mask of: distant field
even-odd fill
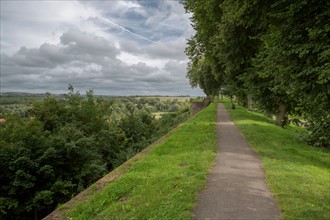
[[[0,103],[3,104],[11,104],[26,103],[31,100],[33,99],[37,99],[44,98],[45,94],[22,93],[17,93],[13,92],[14,93],[0,93]],[[134,96],[121,96],[101,95],[95,95],[95,97],[112,98],[134,98],[138,99],[143,98],[149,98],[158,99],[161,101],[176,100],[184,102],[188,100],[189,102],[191,99],[195,100],[199,100],[200,98],[201,97],[185,96]],[[60,98],[64,98],[62,94],[52,94],[52,96]],[[84,93],[81,93],[82,96],[84,96]]]
[[[154,98],[154,99],[158,98],[160,101],[164,101],[178,99],[176,100],[182,101],[184,102],[188,100],[189,102],[190,100],[191,99],[196,97],[184,96],[138,96],[136,97],[137,99],[144,98]]]

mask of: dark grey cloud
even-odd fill
[[[68,46],[65,48],[66,52],[78,54],[88,54],[93,56],[97,56],[114,57],[119,54],[119,51],[115,48],[113,44],[105,39],[85,32],[83,32],[77,29],[71,29],[65,33],[60,37],[61,43],[63,45]]]
[[[178,39],[170,41],[157,42],[157,43],[147,46],[145,52],[146,54],[151,57],[162,58],[167,59],[165,58],[179,60],[183,60],[187,59],[187,58],[184,52],[185,46],[185,40],[182,38],[178,38]]]

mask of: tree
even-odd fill
[[[294,1],[281,0],[277,1],[249,1],[245,0],[235,1],[226,0],[220,1],[212,0],[208,1],[184,0],[185,10],[192,13],[191,21],[196,33],[188,41],[186,52],[190,60],[188,67],[188,77],[192,86],[199,86],[208,94],[218,83],[218,88],[222,87],[228,92],[237,96],[241,103],[246,103],[246,97],[253,98],[261,108],[269,113],[277,115],[277,124],[284,126],[288,113],[300,113],[308,120],[310,133],[309,142],[315,145],[330,147],[330,135],[329,131],[330,121],[330,80],[329,17],[330,5],[329,1],[304,0]],[[212,79],[213,83],[209,83],[206,79]]]
[[[242,77],[243,75],[251,65],[252,60],[258,51],[260,45],[260,41],[257,36],[265,29],[264,18],[265,14],[270,3],[262,3],[262,1],[225,1],[206,1],[202,3],[196,0],[188,0],[184,2],[186,10],[193,13],[192,20],[196,33],[192,38],[188,40],[188,45],[186,52],[191,61],[188,67],[188,71],[198,66],[199,61],[205,58],[211,66],[213,77],[210,79],[216,79],[219,88],[224,86],[231,89],[240,100],[245,103],[250,90],[244,86],[246,86]],[[193,69],[188,75],[192,82],[197,78],[199,70],[195,74]]]
[[[143,149],[152,141],[167,133],[174,126],[188,118],[189,110],[173,112],[162,120],[157,120],[144,108],[152,104],[168,110],[171,106],[176,108],[187,105],[177,101],[142,100],[141,110],[137,108],[138,101],[132,98],[100,99],[95,98],[92,90],[87,91],[85,96],[81,96],[79,92],[74,91],[73,87],[69,85],[69,92],[62,98],[47,94],[45,98],[32,104],[29,117],[21,117],[16,114],[2,114],[6,119],[6,123],[0,123],[0,165],[1,169],[0,176],[0,219],[40,219],[50,212],[59,204],[65,202],[97,180],[107,172],[112,170]]]
[[[280,91],[283,97],[288,97],[289,103],[294,103],[293,107],[298,107],[309,122],[311,143],[321,146],[330,146],[330,135],[329,131],[330,119],[330,69],[329,65],[330,53],[329,31],[330,3],[327,1],[316,1],[312,0],[306,1],[301,0],[293,2],[287,1],[276,1],[272,6],[268,18],[268,31],[259,38],[263,41],[263,48],[260,52],[255,62],[254,68],[251,70],[256,72],[261,76],[272,79],[275,92]]]
[[[204,57],[194,63],[190,63],[188,66],[187,77],[189,80],[192,87],[195,87],[199,86],[204,92],[207,96],[216,96],[218,95],[220,91],[221,83],[215,78],[213,70],[211,65]]]

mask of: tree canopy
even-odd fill
[[[252,97],[261,109],[278,116],[277,124],[285,125],[288,114],[298,114],[303,116],[308,122],[309,135],[308,140],[312,145],[330,147],[330,63],[330,46],[329,42],[330,30],[330,2],[323,0],[319,1],[311,0],[287,1],[283,0],[275,1],[265,1],[257,0],[253,1],[241,0],[236,1],[222,0],[210,0],[206,1],[196,0],[184,0],[185,11],[192,13],[191,21],[196,33],[188,41],[186,52],[190,59],[187,76],[193,86],[200,86],[208,96],[212,94],[208,90],[217,91],[221,88],[226,87],[240,99],[242,103],[246,103],[247,97]],[[204,79],[208,74],[208,78],[214,82],[206,84]],[[208,69],[201,68],[207,59]]]
[[[69,92],[63,96],[58,97],[47,94],[45,98],[37,100],[28,108],[27,115],[22,115],[17,111],[1,112],[0,117],[6,119],[4,123],[0,123],[0,188],[1,192],[0,199],[0,219],[40,219],[54,209],[57,205],[65,202],[94,182],[105,174],[121,164],[178,124],[189,117],[189,103],[176,100],[161,101],[156,98],[95,98],[92,90],[88,91],[84,97],[69,86]],[[156,119],[150,111],[168,111],[162,118]]]

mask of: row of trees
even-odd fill
[[[308,140],[312,145],[330,147],[330,37],[330,2],[325,0],[300,0],[296,1],[276,0],[268,1],[256,0],[252,1],[240,0],[236,1],[224,0],[210,0],[206,1],[194,0],[184,0],[184,4],[186,11],[192,13],[192,24],[197,33],[188,40],[186,52],[190,59],[187,76],[192,86],[200,86],[207,95],[219,94],[220,91],[237,96],[241,103],[245,105],[253,99],[258,106],[269,114],[277,115],[277,124],[284,125],[288,114],[300,114],[308,121],[309,136]]]
[[[19,104],[23,104],[27,105],[31,103],[33,100],[38,99],[44,97],[44,94],[40,94],[22,93],[9,92],[7,93],[0,93],[0,105],[4,105]]]
[[[30,108],[28,118],[13,114],[2,115],[7,121],[0,124],[0,165],[1,169],[0,176],[0,209],[0,219],[39,219],[54,209],[59,204],[65,202],[104,175],[140,151],[153,141],[166,133],[189,116],[189,108],[188,103],[175,102],[180,106],[178,111],[166,114],[161,118],[157,120],[142,106],[137,106],[137,100],[129,99],[96,99],[89,90],[84,98],[70,86],[70,90],[63,100],[49,95],[42,100],[35,102]]]
[[[179,97],[177,98],[173,97],[162,97],[162,101],[160,97],[120,97],[102,96],[103,100],[107,100],[110,104],[114,104],[113,108],[121,108],[128,103],[135,106],[137,109],[141,110],[142,108],[148,112],[175,112],[181,107],[182,101],[188,101],[187,100],[187,97]],[[44,95],[38,95],[19,93],[18,94],[14,93],[15,94],[1,95],[0,93],[0,115],[7,113],[17,114],[23,117],[28,117],[28,114],[31,103],[41,100],[46,96]],[[65,96],[63,95],[55,95],[56,98],[61,99]],[[181,102],[178,98],[182,100]]]

